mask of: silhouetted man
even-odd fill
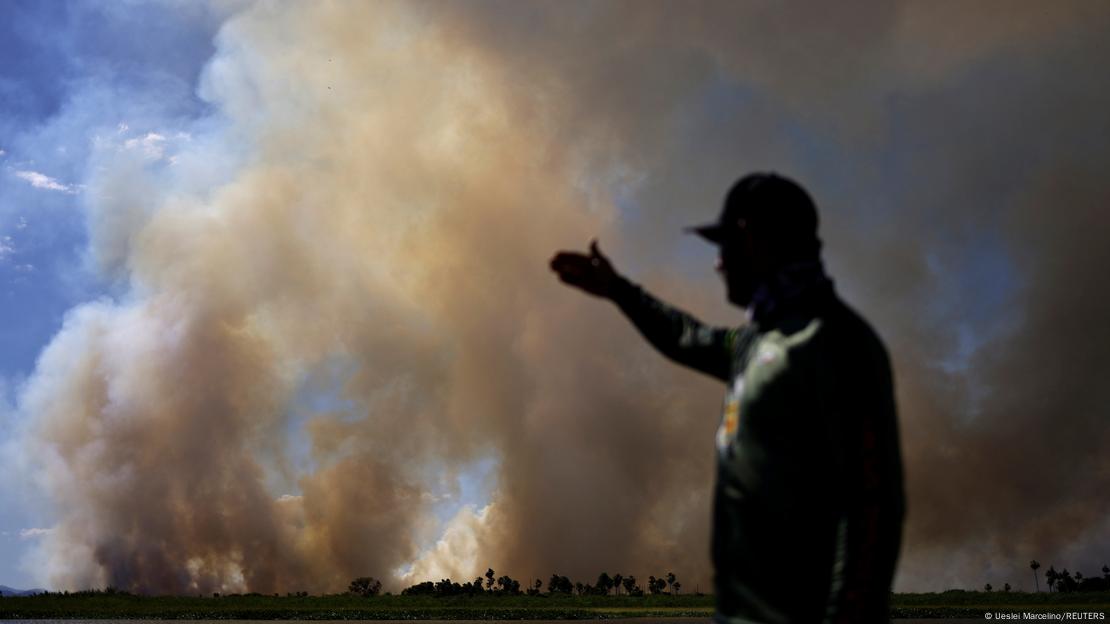
[[[816,207],[802,187],[776,174],[752,174],[739,179],[728,193],[718,222],[690,229],[719,247],[717,269],[723,276],[729,301],[747,310],[747,322],[736,328],[713,328],[661,302],[617,273],[594,241],[588,254],[560,251],[550,263],[563,282],[615,302],[651,344],[669,358],[726,382],[727,386],[716,442],[717,470],[713,516],[712,554],[715,568],[716,622],[845,622],[856,623],[888,621],[889,593],[900,544],[904,512],[903,479],[890,364],[882,343],[866,321],[840,301],[822,267]]]

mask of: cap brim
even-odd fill
[[[692,226],[685,228],[685,232],[695,234],[712,243],[719,245],[724,238],[723,229],[718,223],[712,223],[696,226]]]

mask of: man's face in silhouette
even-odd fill
[[[740,226],[733,234],[722,241],[718,248],[719,253],[715,269],[720,273],[725,282],[728,301],[740,307],[746,307],[750,304],[757,285],[760,265],[750,231]]]

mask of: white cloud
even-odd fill
[[[1,157],[6,155],[6,151],[4,149],[0,148],[0,157]]]
[[[16,230],[24,230],[27,226],[27,222],[25,218],[21,216],[18,221],[16,226]]]
[[[13,253],[15,249],[13,243],[11,236],[0,237],[0,260],[3,260]]]
[[[432,492],[426,491],[421,493],[421,500],[425,501],[425,502],[434,504],[450,500],[453,498],[452,494],[449,492],[438,494]]]
[[[146,156],[155,160],[160,159],[164,156],[166,136],[160,134],[151,132],[140,138],[135,138],[129,139],[124,142],[124,148],[133,150],[138,149]]]
[[[54,178],[38,172],[26,170],[15,171],[16,176],[29,182],[33,187],[42,189],[59,191],[70,193],[77,193],[73,186],[63,184]]]
[[[54,529],[52,528],[28,528],[20,530],[19,534],[20,538],[26,540],[39,538],[53,533]]]

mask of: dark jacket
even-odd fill
[[[889,358],[879,338],[867,323],[836,296],[831,283],[822,274],[777,297],[773,293],[757,303],[753,320],[737,328],[713,328],[659,301],[632,283],[621,280],[612,298],[648,340],[667,357],[724,381],[728,385],[716,441],[717,471],[714,500],[712,554],[715,568],[716,622],[888,622],[890,587],[899,551],[905,507],[897,419]]]

